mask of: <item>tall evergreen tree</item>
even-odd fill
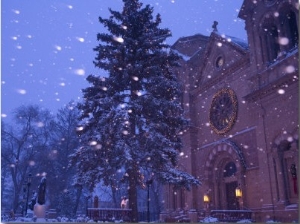
[[[123,0],[123,10],[120,12],[109,9],[111,15],[107,20],[99,16],[99,22],[105,26],[110,33],[101,33],[96,36],[100,44],[93,49],[98,53],[94,62],[95,66],[108,72],[108,77],[100,77],[93,75],[87,77],[90,87],[83,90],[84,100],[79,106],[82,112],[81,125],[78,129],[81,137],[82,145],[72,157],[73,161],[77,161],[78,174],[76,181],[80,184],[89,184],[92,189],[101,179],[107,185],[116,186],[116,175],[124,170],[123,179],[128,185],[129,206],[132,210],[132,221],[136,223],[138,217],[137,204],[137,186],[144,186],[147,179],[144,174],[150,172],[154,173],[154,178],[163,183],[170,183],[180,187],[190,188],[192,184],[198,185],[199,181],[189,174],[178,169],[178,156],[182,145],[180,135],[187,123],[180,103],[181,89],[175,74],[172,73],[172,67],[178,66],[179,56],[169,50],[170,46],[165,43],[166,38],[171,36],[170,30],[158,28],[161,21],[160,15],[152,16],[153,8],[148,5],[144,6],[137,0]]]

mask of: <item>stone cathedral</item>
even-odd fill
[[[250,212],[251,219],[261,223],[270,220],[285,222],[290,222],[298,220],[299,176],[299,159],[298,155],[299,141],[299,88],[298,51],[299,3],[295,0],[244,0],[238,15],[245,23],[245,28],[247,35],[247,42],[225,35],[219,29],[215,20],[210,37],[199,34],[178,39],[171,48],[182,56],[181,67],[175,71],[182,83],[183,93],[182,104],[184,108],[186,117],[191,120],[188,128],[183,135],[183,151],[180,161],[181,168],[197,177],[203,184],[188,191],[175,189],[171,186],[164,186],[164,217],[177,216],[184,212],[189,213],[192,221],[198,221],[199,217],[211,215],[226,220],[236,216]]]

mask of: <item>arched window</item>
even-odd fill
[[[298,29],[296,16],[294,12],[292,11],[290,11],[286,14],[285,19],[283,26],[284,25],[287,37],[289,40],[289,45],[288,43],[289,50],[298,44]]]
[[[265,49],[264,56],[264,61],[270,63],[274,62],[277,58],[280,52],[280,46],[278,41],[279,39],[279,35],[278,28],[274,20],[274,18],[269,15],[267,19],[266,17],[262,22],[262,29],[260,38],[261,42],[261,46]]]
[[[294,197],[298,194],[296,184],[297,179],[297,175],[296,166],[294,162],[294,155],[291,149],[291,145],[293,145],[288,140],[284,139],[277,145],[278,161],[278,171],[277,169],[277,165],[274,166],[275,170],[274,171],[277,176],[275,178],[277,182],[276,185],[278,193],[276,193],[280,195],[280,200],[284,202],[286,206],[291,203],[291,199]]]
[[[223,177],[229,177],[234,176],[237,171],[237,170],[236,166],[234,162],[230,162],[228,163],[227,163],[224,169],[224,172]]]
[[[269,62],[270,62],[274,61],[277,57],[280,51],[280,47],[278,41],[278,33],[277,26],[274,24],[272,24],[265,28],[266,30],[266,36],[268,43],[269,49],[268,56]]]

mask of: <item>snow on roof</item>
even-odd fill
[[[249,47],[248,42],[235,37],[228,36],[232,41],[232,43],[234,43],[240,46],[245,49],[249,49]]]
[[[182,57],[184,61],[188,61],[189,60],[199,52],[205,49],[206,44],[211,37],[206,36],[201,34],[196,34],[192,36],[183,37],[179,38],[171,48],[172,50],[173,51]],[[249,48],[247,41],[234,37],[228,35],[222,34],[217,31],[213,31],[212,33],[213,33],[221,38],[222,38],[234,45],[244,50],[248,50]]]
[[[205,46],[208,41],[209,37],[201,34],[195,34],[195,35],[184,37],[179,38],[172,46],[171,49],[175,52],[182,56],[184,61],[186,61],[192,58],[193,56],[194,55],[201,50],[203,50]]]
[[[216,31],[214,31],[215,34],[227,40],[227,41],[239,46],[240,47],[246,50],[249,49],[249,46],[247,41],[240,39],[236,37],[234,37],[224,34],[222,34]]]
[[[180,56],[181,56],[184,61],[188,61],[191,57],[188,56],[182,53],[175,49],[172,49],[172,51],[179,55]]]

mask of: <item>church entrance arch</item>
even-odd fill
[[[220,160],[215,165],[215,169],[216,171],[214,180],[216,180],[212,185],[214,186],[215,194],[216,192],[215,205],[215,209],[236,210],[240,209],[239,208],[239,204],[235,194],[235,191],[239,184],[239,178],[237,174],[237,168],[236,164],[232,158],[227,156],[223,153],[219,155]]]
[[[223,143],[218,145],[217,147],[211,150],[207,163],[206,163],[208,171],[207,175],[207,185],[211,191],[210,193],[213,199],[211,209],[217,209],[236,210],[240,209],[239,202],[236,197],[235,192],[236,188],[240,186],[243,181],[244,160],[242,155],[238,148],[234,148],[232,145]]]

